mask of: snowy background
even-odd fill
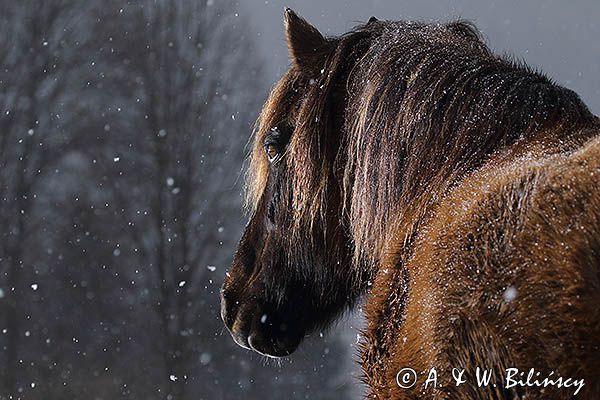
[[[250,130],[271,84],[285,71],[288,63],[282,28],[282,6],[289,5],[328,35],[341,33],[373,15],[381,19],[471,19],[480,27],[493,49],[510,53],[545,71],[559,82],[577,91],[595,112],[600,113],[600,3],[593,1],[502,1],[316,1],[151,0],[141,1],[90,0],[0,0],[0,399],[348,399],[361,397],[355,349],[360,313],[346,318],[327,335],[314,335],[294,356],[276,363],[236,347],[219,319],[218,290],[245,221],[241,208],[241,167]]]

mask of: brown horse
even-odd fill
[[[285,26],[292,65],[272,91],[260,117],[250,161],[247,200],[251,217],[222,290],[222,318],[238,344],[275,358],[291,354],[307,334],[328,324],[367,292],[367,323],[361,361],[372,399],[535,399],[600,398],[600,122],[575,94],[528,67],[491,53],[474,27],[466,22],[431,24],[372,20],[339,37],[327,38],[290,10],[285,10]],[[478,381],[487,371],[491,380]]]

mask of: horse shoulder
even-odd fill
[[[525,388],[506,389],[473,385],[454,386],[450,380],[452,368],[464,368],[473,374],[477,366],[502,376],[507,368],[548,368],[565,377],[585,378],[587,386],[579,397],[591,398],[598,393],[600,362],[600,308],[599,274],[600,266],[600,198],[596,191],[600,184],[600,140],[595,139],[575,151],[543,156],[518,157],[509,162],[485,167],[467,178],[438,205],[420,229],[409,259],[399,268],[386,264],[375,281],[372,299],[367,306],[369,343],[365,352],[367,379],[374,389],[372,397],[401,399],[420,398],[429,393],[437,398],[469,399],[518,398],[526,393]],[[396,373],[406,367],[418,370],[421,384],[432,368],[437,370],[442,388],[424,390],[421,385],[411,390],[401,389],[396,382]],[[532,388],[530,395],[539,394],[539,388]]]

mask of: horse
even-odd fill
[[[250,217],[221,291],[221,317],[238,345],[272,358],[291,355],[306,336],[329,325],[362,300],[366,319],[359,356],[370,399],[535,399],[600,398],[600,121],[574,92],[555,83],[544,74],[506,56],[498,56],[489,49],[476,27],[467,21],[435,23],[371,20],[338,37],[326,37],[292,10],[284,10],[284,27],[292,65],[272,90],[256,123],[247,172],[246,205]],[[487,373],[491,380],[478,381]]]

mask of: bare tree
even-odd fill
[[[23,256],[27,243],[27,231],[32,204],[36,201],[35,184],[57,158],[57,151],[64,151],[63,137],[60,133],[69,123],[69,115],[62,114],[61,105],[65,92],[63,84],[74,69],[79,67],[78,49],[86,40],[85,30],[80,29],[79,24],[86,24],[83,19],[74,20],[86,6],[74,1],[51,0],[41,3],[33,1],[13,2],[1,2],[0,8],[0,80],[2,87],[0,95],[0,197],[3,203],[0,218],[2,237],[0,245],[0,263],[2,270],[2,290],[4,342],[3,386],[13,393],[17,388],[18,358],[18,339],[20,335],[19,297],[23,289],[21,279],[23,269],[29,267],[23,264]],[[72,87],[69,96],[78,96]]]
[[[186,379],[190,376],[190,357],[195,356],[192,340],[197,333],[194,327],[201,291],[215,267],[206,260],[214,260],[218,249],[220,216],[227,215],[227,208],[239,207],[239,197],[232,201],[228,197],[237,196],[232,178],[228,183],[214,170],[229,162],[229,166],[239,162],[244,139],[248,131],[248,102],[255,97],[261,80],[253,79],[258,73],[258,66],[249,55],[251,51],[242,29],[231,30],[237,17],[228,3],[147,1],[118,11],[122,22],[113,27],[115,37],[129,36],[126,40],[116,41],[111,47],[114,58],[124,60],[128,77],[134,81],[132,95],[127,106],[137,108],[143,119],[137,129],[143,132],[143,145],[138,145],[136,157],[148,172],[149,217],[136,224],[136,234],[156,278],[156,310],[162,322],[165,369],[165,391],[173,398],[185,398]],[[243,88],[251,94],[232,93]],[[235,72],[241,68],[245,70],[243,77]],[[220,132],[225,127],[234,132]]]
[[[240,175],[244,146],[267,89],[252,42],[251,30],[236,12],[235,1],[97,0],[86,2],[51,0],[41,3],[29,0],[22,2],[0,1],[0,218],[2,238],[0,245],[0,307],[2,352],[0,356],[0,399],[8,395],[33,399],[114,397],[139,398],[258,398],[269,392],[275,397],[300,399],[312,388],[313,398],[330,398],[332,393],[346,393],[332,377],[343,349],[335,339],[306,348],[280,368],[238,348],[224,331],[219,316],[218,289],[242,226]]]

